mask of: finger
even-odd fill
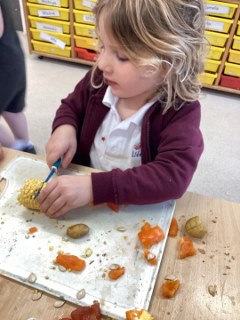
[[[50,216],[54,216],[60,211],[62,207],[64,207],[66,203],[64,199],[62,198],[64,197],[58,196],[51,204],[45,212],[46,214]]]
[[[63,205],[63,206],[54,213],[53,214],[45,213],[51,218],[55,218],[59,217],[63,215],[70,210],[69,206],[66,204]]]
[[[57,178],[53,180],[47,183],[47,184],[41,191],[38,197],[37,198],[37,199],[40,203],[41,204],[47,199],[54,190],[55,189],[56,189]]]
[[[54,209],[54,204],[58,198],[61,199],[60,195],[55,189],[50,193],[49,193],[47,197],[41,202],[41,210],[43,213],[47,213],[50,209],[52,206],[53,208],[51,209],[53,213]],[[62,201],[63,203],[63,200]]]

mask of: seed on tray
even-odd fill
[[[77,295],[77,299],[80,300],[84,298],[86,294],[86,293],[85,289],[82,289],[78,291],[76,297]]]
[[[116,264],[111,264],[109,268],[110,270],[114,270],[120,268],[120,265]]]
[[[119,227],[118,226],[117,231],[121,232],[125,232],[126,230],[126,228],[124,227]]]
[[[39,300],[42,296],[42,292],[41,291],[37,291],[35,292],[34,292],[32,296],[32,300],[35,301]]]
[[[67,269],[63,266],[59,265],[58,266],[59,271],[64,272],[66,272]]]
[[[28,282],[30,283],[34,283],[37,279],[36,275],[33,273],[31,273],[28,278]]]
[[[87,248],[85,252],[86,257],[90,257],[91,256],[93,252],[91,248]]]
[[[59,308],[63,306],[65,303],[65,301],[63,300],[59,300],[55,302],[54,305],[55,308]]]

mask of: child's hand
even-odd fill
[[[56,178],[49,182],[45,188],[41,192],[37,199],[40,202],[41,206],[40,210],[48,216],[52,218],[55,218],[60,216],[72,209],[86,205],[92,201],[92,183],[90,175],[82,176],[75,176],[63,175]]]
[[[67,168],[68,166],[71,162],[75,153],[77,148],[76,131],[74,127],[70,125],[62,125],[57,128],[53,133],[48,142],[46,146],[46,156],[49,167],[53,166],[52,165],[58,158],[63,157],[62,166],[63,168]]]

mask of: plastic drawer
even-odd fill
[[[239,50],[235,50],[231,49],[230,48],[229,53],[228,61],[231,62],[235,63],[240,64],[240,52]]]
[[[215,47],[216,46],[211,46],[209,51],[208,56],[207,58],[210,59],[217,60],[221,60],[221,58],[225,50],[225,48]]]
[[[216,72],[217,72],[219,66],[221,62],[221,61],[214,60],[208,59],[205,60],[204,69],[205,71]]]
[[[224,47],[229,36],[228,34],[220,33],[206,30],[205,33],[205,35],[210,44],[214,46]]]
[[[70,35],[57,33],[53,32],[46,31],[30,28],[31,33],[34,40],[43,41],[48,41],[43,39],[41,35],[43,33],[47,34],[48,36],[52,38],[53,41],[56,40],[56,42],[59,40],[65,43],[65,45],[71,45],[71,39]]]
[[[28,0],[28,2],[33,3],[35,3],[45,5],[55,6],[60,7],[64,7],[68,8],[69,6],[69,0]]]
[[[233,22],[233,20],[231,19],[225,19],[211,16],[207,16],[205,22],[205,26],[207,30],[210,30],[224,33],[228,33]]]
[[[95,17],[93,13],[91,12],[77,10],[73,10],[75,21],[76,22],[86,24],[95,25]]]
[[[74,8],[79,10],[83,10],[90,11],[93,9],[96,4],[97,0],[74,0]]]
[[[222,2],[207,0],[205,0],[205,10],[206,14],[214,16],[222,17],[227,18],[232,18],[238,6],[237,4],[233,4]]]
[[[225,62],[224,74],[227,75],[233,76],[240,77],[240,64],[231,63]]]
[[[233,43],[232,48],[238,50],[240,50],[240,36],[234,36],[233,39]]]
[[[77,48],[77,47],[74,49],[77,54],[78,58],[85,60],[92,61],[96,61],[97,59],[97,53],[95,51],[91,51],[83,48]]]
[[[96,50],[97,48],[98,43],[97,39],[84,37],[78,36],[75,35],[74,38],[75,39],[75,43],[76,47],[84,48],[92,50]]]
[[[62,21],[58,20],[54,20],[45,18],[37,18],[39,17],[28,16],[29,21],[32,28],[37,28],[35,29],[53,32],[69,34],[70,32],[70,22]]]
[[[59,20],[69,21],[69,9],[65,8],[61,8],[52,6],[40,5],[27,3],[27,5],[29,9],[30,15],[37,16],[43,18],[49,18]]]
[[[211,73],[205,72],[199,75],[199,79],[203,85],[204,84],[212,85],[217,77],[217,73],[213,73],[213,74]]]
[[[35,51],[40,52],[47,53],[53,55],[57,55],[66,57],[70,57],[71,55],[71,47],[67,46],[63,49],[62,49],[57,46],[56,45],[44,42],[37,41],[35,40],[31,40],[31,42],[33,45]]]
[[[96,37],[95,26],[91,25],[76,23],[74,23],[75,33],[76,35],[90,37]]]
[[[227,76],[222,75],[221,78],[220,82],[220,86],[226,87],[234,89],[240,90],[240,78],[235,77]]]

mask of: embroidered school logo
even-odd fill
[[[135,144],[132,152],[132,158],[141,157],[141,143],[137,143],[139,144]]]

